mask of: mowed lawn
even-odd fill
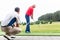
[[[60,35],[60,22],[54,22],[51,24],[43,24],[35,25],[37,24],[31,25],[30,24],[31,33],[25,33],[26,25],[20,25],[20,27],[22,30],[22,32],[16,35],[23,35],[21,36],[28,35],[36,35],[40,36],[41,35]],[[0,35],[4,34],[0,29]]]

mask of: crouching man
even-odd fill
[[[5,32],[6,35],[3,36],[9,40],[12,38],[13,38],[15,37],[11,35],[15,35],[21,32],[21,29],[19,28],[20,20],[19,13],[20,15],[20,8],[16,7],[14,11],[14,12],[8,14],[4,19],[4,20],[1,21],[1,28],[3,32]]]

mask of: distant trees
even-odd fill
[[[30,26],[31,25],[38,24],[40,24],[40,21],[36,21],[34,22],[30,22]],[[23,22],[22,21],[21,25],[25,25],[29,24],[29,23]]]
[[[38,18],[38,20],[42,20],[47,21],[53,20],[53,14],[51,13],[43,15],[42,16]]]
[[[52,21],[60,21],[60,11],[57,11],[53,13],[48,13],[39,17],[38,20],[39,21],[43,21],[41,20],[46,21],[50,21],[48,22],[52,23]]]

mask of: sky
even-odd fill
[[[3,20],[6,15],[11,12],[13,12],[15,7],[19,7],[20,9],[20,18],[22,19],[19,19],[23,22],[27,21],[25,19],[25,14],[27,10],[29,7],[30,6],[34,4],[36,5],[36,9],[35,7],[33,15],[34,14],[34,16],[33,17],[35,22],[36,21],[37,21],[39,17],[47,13],[52,13],[57,11],[60,10],[60,0],[0,0],[0,20]],[[31,19],[30,19],[32,23],[33,20]]]

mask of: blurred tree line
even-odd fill
[[[48,13],[39,17],[38,20],[39,21],[41,21],[42,25],[44,20],[45,22],[43,23],[47,23],[50,22],[50,24],[54,21],[55,22],[56,21],[60,21],[60,11],[57,11],[53,13]]]
[[[30,22],[30,25],[35,25],[33,24],[37,25],[35,24],[40,24],[40,21],[36,21],[34,22]],[[26,25],[26,22],[23,23],[22,21],[21,25]]]

